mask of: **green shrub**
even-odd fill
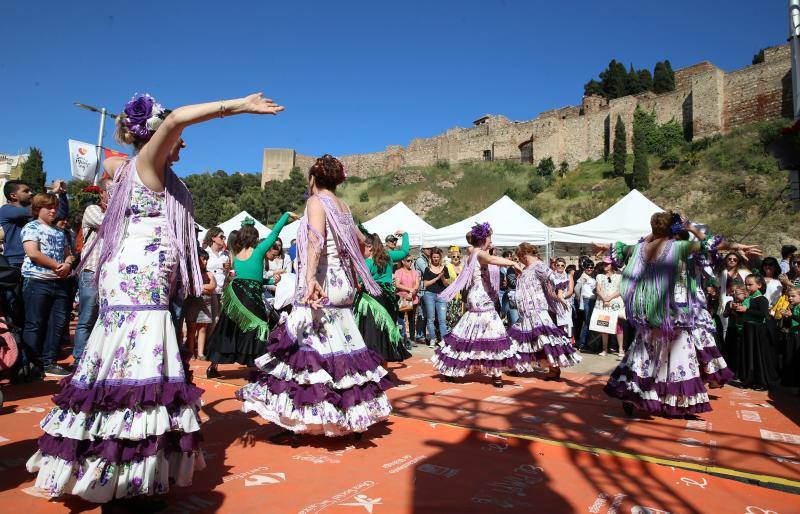
[[[355,184],[363,182],[367,180],[362,177],[354,176],[349,176],[346,181],[350,184]]]
[[[665,154],[661,160],[660,168],[665,170],[675,168],[679,164],[680,160],[680,154],[676,149],[672,149]]]
[[[563,199],[572,198],[577,196],[578,192],[575,188],[563,182],[558,185],[556,189],[555,194],[558,199]]]
[[[442,159],[439,160],[438,159],[434,165],[435,168],[442,170],[448,170],[450,169],[450,165],[449,161]]]
[[[552,157],[548,157],[541,159],[537,167],[537,172],[539,176],[546,177],[552,176],[555,170],[555,165],[553,161]]]
[[[532,177],[528,183],[528,191],[533,195],[539,194],[545,189],[546,185],[545,180],[540,177]]]
[[[369,200],[369,195],[367,191],[364,191],[360,193],[359,197],[359,201],[363,203],[364,202],[368,202]]]
[[[505,190],[503,194],[516,201],[521,198],[521,196],[519,190],[515,188],[510,187]]]

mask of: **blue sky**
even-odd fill
[[[176,168],[180,175],[213,170],[260,172],[263,147],[289,147],[309,156],[329,152],[335,155],[379,151],[391,144],[407,145],[412,138],[432,136],[454,126],[466,126],[483,113],[498,113],[517,120],[531,119],[540,111],[579,103],[583,84],[605,67],[611,58],[650,69],[657,60],[670,59],[675,69],[706,59],[729,71],[746,65],[760,48],[785,42],[788,33],[785,0],[674,1],[576,1],[571,2],[492,0],[373,2],[350,1],[218,2],[206,1],[75,2],[19,0],[3,4],[4,29],[0,32],[0,87],[6,100],[0,120],[0,153],[38,146],[43,150],[48,179],[68,177],[67,138],[96,142],[99,116],[72,106],[77,101],[118,112],[134,92],[149,92],[166,106],[237,97],[261,90],[287,107],[277,118],[244,116],[214,121],[185,130],[188,146]],[[106,125],[106,145],[121,149],[112,139],[113,128]]]

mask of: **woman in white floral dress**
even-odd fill
[[[199,294],[202,283],[198,262],[190,192],[170,168],[184,145],[180,134],[185,127],[220,115],[246,113],[276,113],[283,109],[258,94],[243,99],[182,107],[170,113],[145,94],[132,99],[118,119],[117,138],[139,150],[133,160],[107,159],[103,165],[115,178],[112,196],[97,240],[101,240],[98,280],[100,314],[82,358],[60,393],[53,398],[56,405],[40,424],[45,433],[38,441],[39,450],[28,461],[27,468],[38,473],[35,485],[53,496],[71,493],[104,505],[102,510],[112,512],[121,499],[165,493],[171,485],[190,485],[194,471],[204,468],[198,413],[201,390],[192,384],[182,358],[168,307],[171,295]],[[144,500],[132,506],[140,511],[150,508]],[[186,285],[186,291],[174,291],[177,280]]]
[[[356,290],[356,274],[371,295],[380,295],[380,289],[373,279],[359,248],[359,240],[364,236],[357,230],[348,207],[335,196],[336,186],[346,179],[341,162],[328,154],[317,160],[309,172],[309,186],[313,194],[309,199],[297,234],[298,264],[298,279],[293,309],[270,335],[266,354],[255,360],[260,372],[252,382],[236,392],[245,412],[253,412],[286,429],[272,438],[276,442],[296,442],[299,434],[319,434],[329,436],[355,434],[357,438],[372,425],[387,418],[392,408],[384,391],[392,386],[381,363],[383,358],[365,345],[352,311]]]

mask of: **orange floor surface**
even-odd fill
[[[676,514],[687,513],[800,514],[800,440],[798,396],[779,397],[728,387],[714,391],[713,410],[696,420],[626,419],[619,404],[602,393],[605,377],[564,373],[562,382],[546,382],[532,376],[506,378],[506,387],[497,390],[479,376],[449,384],[438,379],[427,360],[417,357],[394,368],[401,385],[389,392],[396,412],[387,422],[373,427],[361,440],[304,437],[299,448],[269,443],[279,428],[242,412],[232,394],[250,372],[235,366],[223,366],[221,380],[195,380],[205,391],[202,412],[207,468],[196,474],[192,487],[172,489],[166,498],[169,513],[242,512],[275,513],[441,513],[496,512]],[[0,513],[99,512],[98,507],[70,496],[49,501],[32,487],[34,476],[25,470],[24,463],[35,450],[39,422],[51,405],[50,396],[58,390],[57,380],[17,386],[0,383],[7,400],[0,414]],[[192,362],[196,376],[203,376],[205,363]]]

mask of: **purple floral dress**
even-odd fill
[[[100,313],[83,356],[62,391],[54,397],[56,405],[40,424],[45,433],[39,440],[39,450],[27,463],[29,471],[38,470],[36,485],[52,495],[75,494],[93,502],[104,503],[114,498],[165,493],[173,485],[190,485],[194,471],[206,466],[200,448],[199,398],[202,391],[188,382],[168,307],[176,265],[176,252],[166,244],[165,193],[152,192],[137,180],[133,185],[124,236],[119,252],[100,269],[99,282]]]
[[[557,277],[543,262],[538,261],[525,269],[517,281],[516,301],[520,320],[509,329],[509,335],[519,344],[518,349],[521,359],[532,366],[538,361],[546,361],[550,367],[568,367],[579,363],[581,358],[575,351],[563,330],[553,322],[550,312],[558,301],[555,290],[558,284]],[[557,308],[556,312],[563,312],[565,308]]]
[[[336,436],[364,432],[372,425],[389,417],[391,406],[384,391],[393,385],[384,376],[388,373],[381,365],[381,357],[366,346],[354,318],[352,307],[356,292],[351,257],[344,249],[339,236],[327,222],[325,234],[319,234],[323,243],[315,277],[329,299],[322,309],[313,309],[298,302],[305,295],[305,280],[298,280],[292,312],[284,317],[270,336],[266,354],[255,360],[260,372],[254,381],[237,391],[244,412],[255,412],[265,419],[297,433]],[[333,203],[322,199],[327,217],[336,216],[341,230],[356,230],[350,213],[338,211]],[[299,258],[299,277],[305,277],[305,263]],[[299,231],[308,231],[307,216],[303,216]]]
[[[450,333],[445,336],[441,346],[436,349],[432,359],[434,366],[441,375],[452,377],[461,377],[474,372],[482,373],[491,376],[498,376],[504,371],[528,371],[529,367],[520,360],[516,344],[510,339],[494,306],[494,301],[489,292],[494,290],[488,266],[475,265],[473,274],[466,298],[467,310]]]

